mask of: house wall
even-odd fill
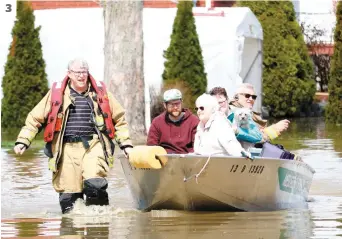
[[[70,8],[101,8],[100,1],[97,0],[89,1],[43,1],[31,1],[32,6],[34,10],[45,10],[49,9]],[[172,8],[176,7],[176,0],[144,0],[144,8]],[[298,1],[294,0],[293,2],[296,13],[297,18],[299,22],[304,21],[310,23],[314,25],[318,23],[312,23],[313,20],[311,19],[312,15],[308,14],[308,12],[300,12],[308,8],[302,4]],[[314,52],[321,54],[327,54],[332,55],[333,51],[333,45],[331,41],[326,44],[319,46],[318,50],[316,46]],[[237,1],[218,1],[212,0],[211,7],[232,7]],[[205,0],[197,0],[196,7],[205,7]],[[327,22],[331,22],[331,17],[324,14],[319,17],[329,18]],[[327,38],[331,38],[331,31],[327,29]],[[310,54],[313,54],[312,47],[309,47]],[[333,5],[333,0],[331,4],[329,1],[329,4]],[[314,14],[315,19],[318,17]],[[299,15],[303,15],[302,19]],[[313,11],[311,8],[309,12]],[[325,28],[329,28],[324,25]]]

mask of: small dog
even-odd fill
[[[252,113],[250,109],[246,108],[237,108],[234,112],[234,118],[233,123],[237,128],[241,128],[248,132],[249,128],[250,130],[250,126],[249,122],[252,116]],[[247,150],[255,145],[254,144],[249,142],[239,140],[240,143],[242,147],[246,150]]]
[[[249,120],[250,120],[252,116],[251,114],[251,110],[246,108],[239,108],[235,110],[234,115],[234,119],[233,121],[237,127],[243,128],[248,130],[249,128]]]

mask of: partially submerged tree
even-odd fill
[[[129,0],[123,1],[107,1],[103,2],[104,14],[105,36],[104,49],[105,61],[105,70],[104,74],[105,80],[109,89],[123,106],[126,110],[127,120],[129,125],[132,138],[139,140],[146,136],[145,117],[145,87],[143,69],[144,62],[143,47],[143,23],[142,19],[143,13],[143,1]]]
[[[296,19],[294,8],[292,2],[288,1],[240,1],[237,5],[248,7],[252,10],[262,24],[264,36],[263,47],[263,86],[264,100],[263,104],[270,107],[270,114],[275,117],[284,116],[291,116],[297,114],[308,105],[312,103],[315,92],[315,82],[313,79],[313,69],[312,62],[309,57],[307,47],[305,43],[298,23]]]
[[[331,62],[330,76],[330,80],[328,85],[329,97],[328,104],[326,110],[326,121],[338,124],[342,124],[342,3],[338,2],[336,14],[336,26],[334,34],[334,51]]]
[[[42,53],[42,46],[39,37],[40,27],[34,28],[35,18],[29,2],[23,1],[17,1],[17,14],[14,26],[12,30],[12,42],[10,46],[5,67],[5,74],[2,81],[2,87],[4,96],[2,100],[1,113],[1,120],[2,128],[16,131],[22,127],[28,114],[32,109],[48,91],[48,85],[47,76],[45,72],[45,62]]]
[[[190,87],[190,91],[191,99],[189,104],[193,105],[197,97],[206,91],[207,85],[207,80],[204,65],[201,47],[196,29],[195,20],[192,10],[194,4],[190,1],[182,0],[178,2],[177,9],[177,14],[174,21],[170,44],[168,48],[164,53],[164,57],[166,60],[164,64],[165,68],[162,76],[164,84],[172,83],[176,81],[184,81],[184,83]]]

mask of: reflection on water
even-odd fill
[[[101,215],[97,217],[69,215],[57,220],[29,219],[3,220],[2,224],[3,232],[2,237],[10,237],[26,235],[27,236],[62,236],[68,238],[85,238],[149,238],[157,239],[168,238],[172,239],[187,238],[247,238],[308,238],[313,235],[313,230],[314,224],[311,218],[310,211],[286,211],[255,213],[227,213],[223,212],[209,213],[200,212],[194,213],[190,213],[174,211],[154,211],[147,213],[137,212],[126,213],[123,215],[113,213],[109,216]]]
[[[1,238],[28,237],[46,237],[61,236],[61,238],[171,238],[179,239],[184,238],[313,238],[342,238],[342,129],[331,126],[327,127],[321,119],[300,119],[293,122],[289,131],[276,142],[297,153],[316,170],[310,192],[309,210],[289,210],[270,212],[241,212],[237,213],[215,212],[189,212],[162,210],[147,212],[141,212],[133,208],[132,199],[118,160],[115,165],[109,177],[109,193],[111,206],[103,207],[86,207],[83,202],[78,201],[73,212],[65,217],[61,215],[58,203],[58,196],[53,190],[51,183],[51,174],[47,168],[47,161],[41,149],[29,149],[24,156],[14,156],[11,149],[1,149],[1,156],[2,203],[1,207],[2,221]]]

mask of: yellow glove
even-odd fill
[[[166,150],[163,148],[159,146],[149,146],[141,145],[139,146],[135,146],[131,151],[129,154],[129,160],[132,165],[137,168],[148,168],[159,169],[167,163],[167,157],[159,156],[157,155],[163,155],[167,154]]]

